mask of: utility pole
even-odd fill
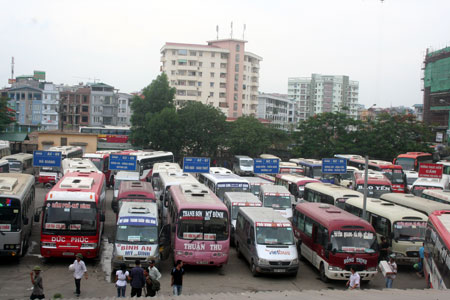
[[[368,157],[366,154],[365,159],[365,165],[364,182],[364,190],[363,207],[363,213],[362,218],[365,219],[366,219],[366,212],[367,196],[368,190],[367,192],[368,182]]]

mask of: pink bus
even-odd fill
[[[168,206],[169,218],[168,222],[171,229],[171,247],[173,250],[174,261],[181,260],[186,264],[191,265],[200,265],[221,266],[227,263],[228,259],[230,239],[229,228],[229,216],[228,209],[222,201],[203,184],[183,184],[170,187]]]

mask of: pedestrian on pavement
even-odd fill
[[[145,280],[144,271],[140,266],[141,264],[139,259],[138,258],[135,262],[135,266],[131,271],[129,277],[130,277],[131,293],[131,297],[141,297],[142,293],[142,290],[145,285]]]
[[[149,297],[154,297],[156,294],[160,289],[160,283],[159,281],[162,276],[158,269],[155,266],[155,261],[151,260],[148,268],[145,273],[146,279],[146,296]]]
[[[171,279],[171,285],[173,288],[173,295],[176,296],[180,296],[182,292],[182,284],[184,272],[183,266],[183,262],[181,260],[177,260],[176,265],[172,270],[171,273],[172,278]]]
[[[346,284],[349,290],[360,289],[360,276],[355,270],[352,266],[350,269],[350,270],[352,274],[351,274],[349,279]]]
[[[81,253],[77,253],[76,255],[76,259],[73,264],[68,268],[72,270],[73,270],[73,274],[75,281],[75,285],[76,289],[75,294],[78,298],[80,296],[80,292],[81,280],[84,274],[86,281],[88,277],[87,269],[83,260],[82,261],[83,257]]]
[[[381,239],[379,255],[379,261],[384,260],[388,260],[389,250],[390,245],[389,244],[384,236],[382,236]]]
[[[116,280],[117,296],[118,298],[122,297],[125,298],[126,288],[127,284],[127,280],[129,280],[129,273],[126,269],[126,265],[127,264],[123,263],[120,266],[120,270],[116,271]]]
[[[31,300],[38,299],[44,299],[45,297],[43,289],[43,281],[41,276],[40,275],[41,269],[39,266],[35,266],[30,274],[32,285],[33,283],[33,289],[32,293],[30,297]]]
[[[393,282],[393,281],[396,277],[397,271],[397,265],[395,261],[395,255],[393,254],[392,253],[389,257],[389,261],[388,263],[390,266],[393,272],[394,273],[388,274],[386,276],[386,288],[392,288]]]
[[[418,272],[416,274],[420,277],[424,277],[424,269],[423,271],[424,265],[424,255],[425,251],[424,247],[424,243],[422,243],[422,245],[419,249],[419,255]]]

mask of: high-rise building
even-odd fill
[[[131,124],[130,120],[132,113],[131,106],[133,95],[125,93],[117,93],[116,95],[118,107],[117,120],[117,125],[120,126],[130,126]]]
[[[271,94],[261,93],[258,97],[258,101],[257,118],[268,120],[273,127],[287,131],[295,129],[295,125],[293,116],[294,108],[294,101],[289,99],[287,95],[275,94]]]
[[[340,112],[344,113],[348,116],[356,119],[358,115],[359,82],[350,80],[348,76],[342,75],[335,76],[329,75],[312,74],[312,77],[298,77],[288,78],[288,97],[295,101],[295,112],[294,116],[295,122],[308,119],[311,116],[325,112]]]
[[[170,86],[177,88],[175,100],[176,107],[180,107],[188,101],[197,101],[217,107],[227,116],[234,118],[244,115],[256,115],[258,102],[259,74],[261,56],[245,51],[245,41],[236,39],[225,39],[221,40],[207,41],[208,45],[173,43],[166,43],[161,49],[161,70],[167,74]]]
[[[91,91],[90,112],[90,116],[89,125],[93,126],[106,125],[117,125],[117,99],[115,95],[114,87],[108,85],[103,83],[94,83],[89,85]]]
[[[59,93],[58,86],[50,82],[45,82],[43,89],[42,112],[42,123],[41,130],[57,130],[59,126]]]
[[[61,121],[59,129],[66,130],[78,130],[80,126],[88,126],[90,123],[90,111],[91,89],[81,83],[77,86],[64,86],[60,93],[60,107]]]

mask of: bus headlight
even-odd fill
[[[98,246],[97,245],[96,243],[82,243],[80,249],[94,249]]]
[[[295,265],[299,263],[297,262],[299,262],[297,258],[291,261],[291,265]]]
[[[118,261],[123,261],[123,256],[115,256],[114,259]]]
[[[42,248],[51,248],[56,249],[57,247],[56,248],[56,243],[48,242],[42,242]]]
[[[258,260],[258,261],[260,265],[268,265],[269,263],[269,261],[265,259],[261,258]]]
[[[5,244],[4,247],[5,250],[19,250],[20,248],[20,244]]]
[[[343,271],[343,269],[341,267],[329,265],[328,268],[328,270],[333,271]]]

